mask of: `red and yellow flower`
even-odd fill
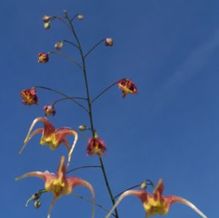
[[[41,146],[42,145],[47,145],[51,150],[55,150],[61,145],[59,144],[64,144],[67,149],[68,153],[68,164],[70,163],[71,157],[77,141],[78,139],[78,133],[74,130],[67,127],[61,128],[56,128],[49,122],[47,118],[43,117],[39,117],[35,119],[34,119],[30,127],[27,135],[24,141],[24,144],[19,151],[20,155],[23,151],[26,145],[31,139],[34,136],[38,134],[42,134],[40,141]],[[34,127],[38,122],[42,122],[45,126],[43,128],[39,128],[32,131]],[[74,136],[73,144],[72,142],[71,148],[68,141],[66,137],[70,135]]]
[[[127,79],[121,79],[117,84],[119,88],[122,92],[122,96],[124,97],[128,94],[136,94],[137,92],[137,88],[135,84],[131,80]]]
[[[92,195],[93,203],[95,203],[95,193],[93,188],[91,184],[85,180],[82,179],[77,177],[67,177],[66,174],[65,158],[66,157],[62,156],[56,174],[52,173],[48,171],[43,172],[39,171],[35,171],[26,173],[23,175],[16,178],[16,180],[25,179],[23,178],[30,177],[39,177],[39,178],[44,180],[45,182],[45,190],[48,192],[52,192],[53,194],[53,199],[50,205],[47,218],[50,218],[52,209],[58,198],[62,197],[61,196],[70,194],[76,186],[83,186],[88,189],[91,193]],[[94,208],[93,206],[92,213],[92,217],[94,217]]]
[[[47,63],[49,60],[49,54],[45,52],[41,52],[39,53],[38,54],[38,63]]]
[[[103,140],[97,136],[96,136],[94,137],[93,137],[88,140],[87,153],[89,155],[97,155],[102,156],[106,149],[106,146]]]
[[[207,216],[192,203],[184,198],[180,197],[174,195],[166,196],[163,195],[164,187],[163,181],[160,179],[158,183],[153,192],[154,193],[148,193],[147,191],[143,190],[129,190],[122,193],[115,204],[105,218],[109,218],[110,216],[121,201],[126,197],[131,195],[134,196],[138,197],[142,203],[144,209],[146,213],[146,217],[149,217],[155,215],[166,215],[169,211],[170,208],[173,203],[180,203],[185,205],[189,207],[193,210],[199,215],[203,218],[207,218]]]
[[[20,92],[21,98],[22,98],[22,102],[27,105],[31,105],[36,104],[38,103],[38,99],[37,94],[35,87],[33,87],[29,89],[25,89]]]

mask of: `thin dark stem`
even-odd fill
[[[53,102],[52,105],[54,106],[58,103],[62,101],[70,100],[75,99],[82,100],[86,100],[86,98],[76,97],[64,97],[59,99],[58,99]]]
[[[93,202],[92,201],[88,199],[83,196],[77,194],[73,194],[73,196],[85,201],[91,204],[93,204]],[[95,203],[95,207],[96,206],[107,212],[111,211],[110,210],[105,208],[105,207],[98,203]],[[112,214],[112,216],[116,217],[115,214]]]
[[[65,97],[65,98],[69,98],[70,99],[76,104],[82,108],[87,112],[88,112],[87,108],[83,105],[78,102],[78,101],[73,98],[72,98],[69,96],[68,96],[64,93],[54,89],[48,87],[42,86],[34,86],[35,88],[47,90],[55,93]]]
[[[74,172],[81,169],[94,168],[99,168],[102,166],[96,165],[86,165],[88,166],[83,166],[71,169],[72,170],[67,171],[67,175],[68,174],[72,172]]]
[[[65,13],[65,16],[69,24],[69,26],[74,37],[77,43],[78,48],[79,50],[82,61],[82,70],[84,78],[86,91],[88,106],[88,110],[91,126],[92,133],[95,133],[93,121],[92,111],[91,100],[89,91],[88,78],[87,79],[86,65],[82,48],[80,41],[75,30],[72,22],[67,13]],[[94,137],[94,134],[93,135]]]
[[[109,182],[108,181],[108,180],[105,168],[102,157],[100,156],[99,155],[99,160],[101,167],[105,182],[107,188],[111,199],[113,206],[115,203],[115,199],[112,193]],[[119,215],[117,209],[115,209],[115,214],[116,218],[119,218]]]
[[[90,97],[88,80],[87,75],[85,58],[81,45],[80,41],[74,28],[73,24],[66,11],[65,16],[66,19],[69,23],[69,25],[74,38],[75,38],[76,41],[79,49],[82,62],[82,70],[84,78],[85,85],[87,98],[88,106],[88,112],[90,123],[91,130],[93,137],[95,136],[95,132],[93,120],[92,107],[91,97]],[[113,205],[114,205],[115,201],[115,200],[112,193],[108,180],[104,165],[101,157],[99,157],[99,160],[104,179],[107,189],[108,192]],[[118,218],[119,218],[118,212],[116,208],[115,210],[115,217]]]
[[[107,87],[102,90],[97,96],[92,99],[92,104],[94,102],[104,94],[110,89],[118,83],[119,82],[115,82],[113,83]]]
[[[79,63],[71,57],[68,55],[60,51],[51,51],[50,54],[54,54],[59,55],[63,57],[67,60],[74,64],[79,68],[81,69],[81,64]]]
[[[56,19],[64,23],[65,25],[66,23],[63,17],[59,16],[53,16],[52,19]]]
[[[70,18],[71,23],[72,22],[77,18],[79,13],[75,14],[72,18]]]
[[[78,46],[74,43],[68,40],[63,40],[63,42],[70,44],[78,49]]]
[[[84,56],[84,58],[85,58],[95,50],[105,39],[102,39],[95,44],[88,50]]]

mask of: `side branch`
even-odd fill
[[[84,56],[84,58],[85,58],[95,50],[105,39],[101,39],[100,41],[95,44],[88,50]]]
[[[110,89],[118,83],[118,82],[119,81],[115,82],[103,89],[97,96],[92,99],[92,104],[94,102],[104,94]]]
[[[63,40],[63,42],[67,43],[73,46],[78,49],[78,46],[74,43],[68,40]]]
[[[87,108],[83,105],[78,102],[78,101],[62,92],[48,87],[42,86],[34,86],[35,88],[47,90],[55,93],[65,97],[66,98],[67,98],[82,108],[87,112],[88,112]]]
[[[63,58],[69,61],[77,66],[77,67],[81,69],[82,68],[81,64],[72,58],[68,55],[60,51],[52,51],[48,53],[53,54],[54,54],[62,56]]]

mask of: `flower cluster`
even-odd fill
[[[103,44],[108,47],[112,47],[114,43],[112,38],[108,37],[95,44],[85,53],[82,48],[80,40],[74,27],[73,21],[77,20],[80,21],[84,20],[84,15],[77,14],[71,18],[65,10],[63,17],[45,15],[42,19],[44,28],[48,30],[51,26],[51,22],[56,19],[60,20],[69,26],[74,39],[72,41],[62,40],[57,41],[54,46],[54,51],[38,53],[38,63],[43,64],[48,63],[51,54],[56,54],[60,55],[81,69],[85,85],[86,93],[86,97],[78,97],[66,94],[62,91],[59,91],[48,87],[38,86],[22,90],[20,94],[22,101],[25,105],[33,105],[38,103],[37,89],[41,89],[45,91],[50,91],[60,96],[55,101],[49,104],[48,103],[43,106],[43,111],[44,115],[33,119],[29,129],[19,152],[21,154],[34,136],[41,135],[39,144],[46,147],[50,148],[50,150],[55,151],[63,144],[67,151],[67,157],[61,156],[56,174],[48,171],[33,171],[23,174],[15,179],[18,180],[28,177],[38,177],[44,181],[44,189],[37,192],[27,201],[27,206],[30,201],[33,201],[36,208],[39,208],[41,204],[40,197],[43,193],[50,192],[54,195],[49,208],[47,218],[51,217],[52,209],[59,198],[70,193],[78,186],[82,186],[89,190],[92,196],[92,218],[95,218],[94,208],[100,204],[95,204],[95,192],[93,186],[87,181],[75,176],[67,176],[67,173],[74,171],[72,170],[67,171],[71,162],[75,147],[78,141],[78,133],[74,128],[68,127],[63,127],[57,128],[48,118],[56,115],[56,104],[66,101],[70,101],[84,110],[87,115],[89,120],[89,124],[81,124],[78,129],[82,132],[88,131],[90,135],[87,140],[87,144],[85,149],[88,156],[97,156],[99,161],[98,168],[102,171],[107,190],[111,199],[113,206],[105,218],[109,218],[114,211],[115,218],[119,218],[117,207],[124,198],[131,195],[137,197],[141,202],[147,217],[158,214],[163,215],[167,214],[172,204],[177,202],[188,206],[191,208],[203,218],[207,218],[196,206],[186,199],[172,195],[168,196],[163,196],[164,184],[160,179],[152,194],[146,190],[147,186],[145,183],[141,184],[139,190],[129,189],[119,194],[117,199],[113,196],[103,161],[102,157],[106,150],[106,145],[103,139],[97,135],[97,131],[94,126],[93,113],[93,103],[105,94],[111,88],[116,86],[122,91],[122,97],[129,95],[134,95],[138,93],[137,85],[131,80],[127,78],[120,79],[106,87],[98,94],[93,99],[90,93],[85,63],[88,57],[99,45]],[[80,60],[74,60],[63,51],[67,45],[71,46],[79,52]],[[43,126],[39,128],[34,128],[39,122]],[[83,166],[76,169],[87,167]]]

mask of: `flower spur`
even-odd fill
[[[163,181],[160,179],[158,183],[153,192],[154,193],[148,193],[147,191],[143,190],[129,190],[122,193],[110,211],[106,216],[105,218],[109,218],[115,209],[124,198],[130,195],[138,197],[141,202],[146,213],[147,218],[154,215],[165,215],[169,212],[170,206],[174,203],[180,203],[185,205],[189,207],[193,210],[199,215],[203,218],[207,218],[207,216],[192,203],[184,198],[180,197],[174,195],[166,196],[163,195],[164,187]]]
[[[25,179],[23,178],[30,177],[37,177],[44,180],[45,182],[45,190],[48,192],[52,192],[53,194],[53,198],[48,210],[48,213],[47,218],[51,218],[51,213],[54,206],[56,202],[61,196],[70,194],[76,186],[83,186],[89,190],[91,192],[92,196],[93,207],[92,208],[92,218],[94,218],[95,212],[95,193],[93,188],[91,184],[85,180],[82,179],[77,177],[67,177],[66,174],[65,158],[66,157],[62,156],[56,174],[55,173],[51,173],[48,171],[43,172],[39,171],[35,171],[26,173],[18,177],[16,177],[16,180]]]
[[[78,133],[74,130],[67,127],[61,128],[57,128],[57,129],[49,122],[47,118],[43,117],[39,117],[34,119],[30,127],[26,137],[23,145],[19,151],[19,154],[21,154],[25,148],[27,144],[31,139],[34,136],[38,134],[42,134],[40,141],[41,146],[42,145],[47,145],[51,150],[55,150],[56,149],[63,143],[67,149],[68,153],[68,165],[70,163],[73,151],[78,140]],[[66,137],[69,135],[73,135],[74,139],[71,147],[70,148],[69,143]],[[38,128],[33,131],[32,131],[34,127],[38,122],[42,122],[45,126],[42,128]]]

